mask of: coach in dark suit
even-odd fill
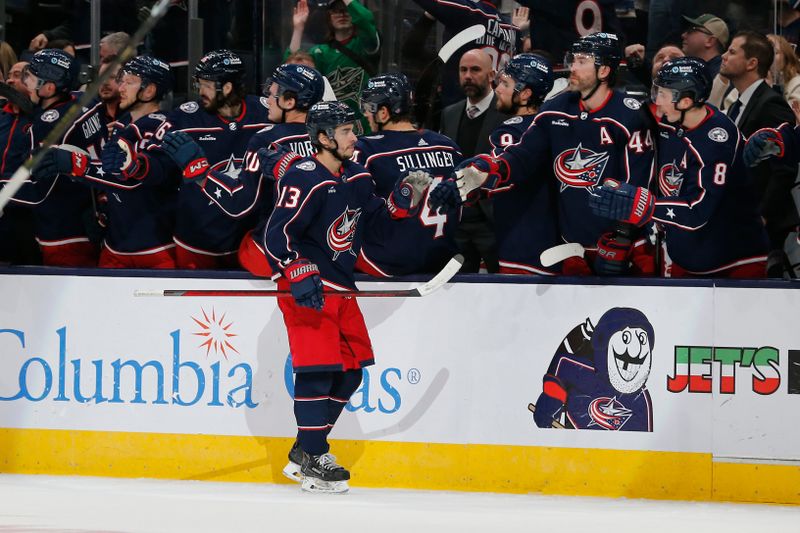
[[[726,109],[726,113],[735,123],[744,136],[748,137],[761,128],[774,128],[786,121],[794,125],[795,117],[784,97],[772,88],[764,81],[773,61],[774,53],[772,45],[765,35],[750,31],[744,31],[735,35],[727,51],[723,56],[720,74],[729,79],[738,93],[738,99]],[[791,194],[797,174],[797,165],[787,165],[773,160],[764,162],[751,170],[760,199],[760,212],[766,223],[771,249],[767,273],[771,277],[782,277],[784,261],[783,251],[784,241],[791,230],[800,223],[800,219]]]
[[[509,116],[497,111],[492,82],[496,73],[493,71],[491,58],[483,50],[473,49],[464,53],[459,62],[459,83],[467,98],[442,109],[441,132],[455,141],[461,149],[462,153],[465,158],[491,151],[489,136]],[[482,258],[489,272],[499,272],[492,221],[491,202],[481,201],[477,207],[464,207],[456,240],[466,260],[461,272],[478,272]]]

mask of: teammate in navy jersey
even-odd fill
[[[59,175],[42,177],[33,169],[31,177],[19,190],[11,201],[33,208],[36,238],[42,252],[43,264],[54,266],[97,266],[97,251],[88,236],[85,220],[91,218],[92,208],[92,192],[73,182],[66,176]],[[70,92],[77,81],[78,65],[74,58],[61,50],[47,49],[38,52],[33,56],[22,79],[35,106],[32,122],[32,140],[31,153],[36,150],[58,120],[77,99]],[[98,104],[90,108],[84,108],[81,114],[57,142],[76,146],[89,153],[92,159],[97,159],[104,141],[104,130]]]
[[[103,165],[90,163],[81,155],[59,148],[49,150],[38,167],[40,174],[69,174],[72,180],[103,191],[108,197],[105,212],[107,219],[107,231],[97,266],[105,268],[175,268],[175,245],[172,240],[177,195],[179,183],[176,173],[151,176],[146,160],[138,154],[138,150],[151,139],[166,117],[159,112],[159,104],[172,87],[172,75],[168,64],[148,56],[138,56],[124,64],[119,73],[120,110],[129,114],[131,122],[126,126],[118,124],[109,143],[105,145],[101,156]]]
[[[172,112],[156,134],[156,139],[163,139],[160,144],[151,144],[144,155],[150,160],[151,172],[177,172],[193,183],[186,183],[180,188],[175,233],[177,263],[179,268],[210,269],[238,266],[237,251],[243,235],[255,225],[255,219],[248,217],[232,218],[214,205],[209,205],[209,199],[198,183],[202,183],[209,171],[219,171],[235,178],[241,171],[244,154],[250,138],[267,124],[266,97],[245,96],[244,78],[245,70],[241,58],[229,50],[218,50],[209,53],[200,60],[194,74],[201,102],[187,102]]]
[[[542,267],[539,257],[542,251],[559,244],[556,201],[553,179],[530,180],[500,188],[493,192],[492,197],[500,272],[510,274],[531,274],[550,275],[556,273],[555,269]],[[498,111],[513,115],[490,134],[491,156],[497,158],[510,146],[517,143],[528,128],[553,85],[553,74],[551,66],[544,58],[531,54],[521,54],[514,57],[499,75],[495,91]]]
[[[257,236],[262,234],[273,206],[275,183],[294,158],[311,156],[316,152],[310,140],[305,122],[308,111],[312,105],[322,100],[324,91],[324,83],[321,74],[313,68],[302,65],[286,64],[276,68],[265,85],[265,93],[268,99],[268,118],[272,123],[257,132],[250,140],[245,153],[242,171],[237,177],[217,171],[208,172],[208,178],[202,187],[207,197],[230,216],[238,218],[257,214],[257,226],[243,238],[239,250],[239,262],[246,269],[256,275],[268,277],[273,273],[266,259],[263,247],[259,244]],[[276,162],[269,162],[266,177],[262,172],[260,161],[268,150],[279,149],[289,152],[283,162],[275,168]]]
[[[401,175],[413,169],[423,170],[431,175],[433,184],[450,175],[463,158],[458,147],[449,137],[427,130],[417,130],[411,122],[412,92],[407,78],[403,74],[391,73],[370,78],[361,98],[362,111],[375,134],[361,137],[356,146],[352,160],[367,167],[375,182],[377,195],[388,199]],[[457,251],[455,239],[460,214],[458,207],[439,214],[427,207],[427,190],[418,216],[400,221],[377,221],[367,227],[356,269],[378,277],[423,273],[438,272]]]
[[[732,121],[712,106],[705,103],[710,93],[711,83],[704,62],[696,58],[685,57],[671,60],[663,65],[654,81],[654,96],[661,119],[657,138],[658,194],[656,198],[647,190],[629,184],[608,181],[598,188],[591,204],[597,214],[639,225],[652,220],[664,226],[667,252],[672,262],[664,274],[673,276],[757,278],[766,276],[767,236],[757,209],[757,199],[742,158],[744,139]]]
[[[307,120],[309,134],[318,152],[315,156],[302,158],[291,166],[277,183],[279,192],[275,207],[261,239],[280,289],[291,291],[292,297],[279,298],[278,303],[286,323],[295,374],[294,409],[298,427],[298,438],[290,453],[284,473],[293,479],[302,480],[305,491],[345,492],[350,475],[329,452],[328,435],[350,397],[361,383],[362,368],[374,364],[374,356],[364,320],[355,297],[334,295],[336,290],[355,289],[353,269],[362,242],[363,224],[370,224],[378,217],[402,217],[411,215],[416,210],[429,180],[417,181],[411,177],[399,181],[388,203],[375,195],[373,181],[367,169],[350,160],[357,140],[352,128],[357,116],[347,105],[339,102],[320,102],[310,109]]]
[[[476,2],[469,0],[413,0],[445,26],[444,40],[446,41],[460,31],[468,27],[479,24],[486,27],[486,34],[475,42],[468,45],[457,51],[447,63],[442,76],[442,105],[446,106],[464,98],[458,83],[458,67],[459,61],[464,52],[470,49],[478,48],[486,52],[492,59],[492,70],[500,71],[516,52],[517,28],[511,24],[510,17],[498,11],[499,0],[481,0]]]
[[[569,91],[545,102],[518,144],[511,146],[498,158],[481,155],[466,161],[458,179],[443,182],[430,194],[435,206],[458,202],[476,196],[479,188],[490,189],[533,180],[545,180],[550,173],[541,170],[551,165],[557,181],[560,233],[565,242],[579,243],[587,249],[587,259],[571,258],[564,262],[562,269],[565,274],[576,275],[625,273],[632,257],[637,270],[643,273],[653,273],[653,258],[639,252],[645,245],[644,239],[635,242],[636,230],[629,226],[611,227],[609,221],[590,212],[587,203],[603,180],[610,177],[636,185],[647,186],[653,173],[653,119],[646,107],[636,100],[612,88],[622,53],[620,43],[615,35],[601,33],[590,35],[574,43],[569,57],[570,67]]]

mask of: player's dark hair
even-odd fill
[[[757,72],[760,78],[766,78],[774,60],[774,50],[771,43],[765,34],[750,30],[744,30],[737,33],[733,39],[740,37],[744,39],[742,47],[746,59],[756,58],[758,62]]]

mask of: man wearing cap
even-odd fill
[[[727,24],[717,16],[710,14],[703,14],[695,18],[683,17],[690,25],[682,35],[682,48],[685,55],[701,58],[706,62],[709,70],[709,74],[712,79],[719,73],[721,62],[721,56],[727,45],[729,37],[729,32]]]

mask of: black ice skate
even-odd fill
[[[303,453],[299,446],[299,443],[296,439],[288,455],[289,461],[282,471],[287,478],[293,481],[302,482],[304,477],[301,471],[301,466],[303,457]]]
[[[302,490],[310,492],[337,493],[346,493],[349,489],[348,481],[350,478],[350,472],[336,462],[335,457],[329,453],[314,456],[301,451],[303,457],[301,465],[301,473],[303,477]]]

